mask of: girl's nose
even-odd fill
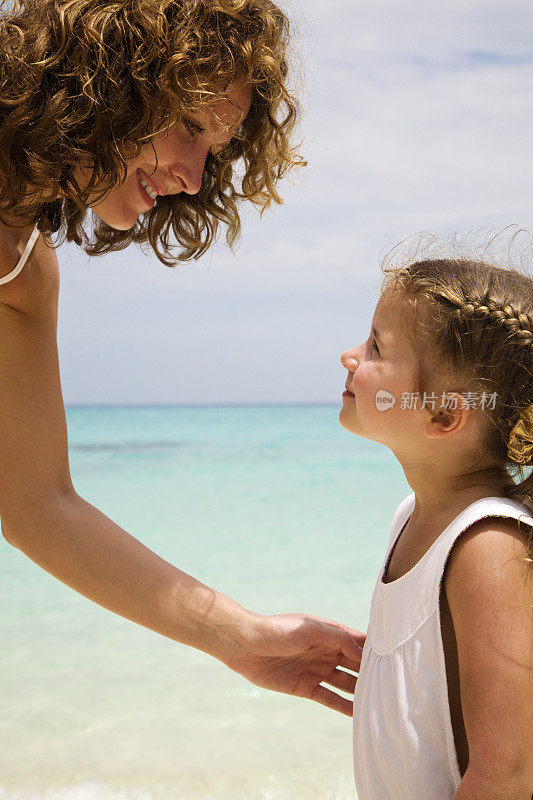
[[[357,352],[357,348],[353,348],[344,352],[341,356],[341,363],[348,371],[353,373],[357,370],[358,364]]]

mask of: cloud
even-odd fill
[[[530,145],[533,116],[533,52],[529,35],[530,1],[420,3],[385,0],[309,0],[284,4],[295,21],[295,43],[304,77],[304,117],[301,128],[309,169],[284,187],[285,204],[259,219],[253,210],[243,211],[243,240],[236,256],[221,245],[193,266],[171,270],[135,249],[91,261],[68,245],[59,254],[62,264],[61,353],[66,401],[204,401],[207,378],[210,401],[324,401],[336,398],[339,379],[338,352],[366,335],[380,279],[378,257],[384,247],[419,230],[430,229],[442,234],[484,225],[502,227],[513,222],[531,227],[533,168]]]

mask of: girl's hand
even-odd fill
[[[354,702],[321,685],[322,681],[353,696],[357,677],[351,673],[359,671],[363,646],[366,638],[365,634],[334,622],[317,617],[300,614],[288,614],[272,616],[253,615],[241,646],[224,660],[227,665],[257,686],[280,692],[314,700],[332,709],[352,717]],[[338,667],[353,671],[346,672]]]

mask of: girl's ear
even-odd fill
[[[450,392],[442,395],[442,400],[441,407],[432,413],[426,424],[425,435],[429,438],[441,438],[457,433],[463,429],[469,421],[472,409],[465,401],[461,394],[454,392]]]

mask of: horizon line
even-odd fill
[[[65,409],[70,408],[172,408],[178,407],[193,408],[209,408],[232,407],[326,407],[340,405],[334,401],[299,402],[295,401],[255,402],[245,402],[229,401],[227,402],[208,403],[202,402],[148,402],[144,403],[130,402],[119,402],[113,403],[105,402],[101,403],[97,402],[93,403],[64,403]]]

